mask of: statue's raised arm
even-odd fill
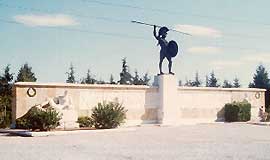
[[[154,29],[153,34],[156,39],[159,40],[159,37],[157,35],[156,28],[157,28],[154,24]]]

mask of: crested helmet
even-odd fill
[[[159,35],[163,35],[163,34],[168,32],[170,30],[168,28],[164,26],[165,27],[161,27],[159,30]]]

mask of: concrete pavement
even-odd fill
[[[0,160],[38,160],[89,160],[141,160],[191,160],[195,159],[206,160],[230,160],[234,159],[257,160],[255,159],[264,160],[270,159],[269,155],[270,137],[270,130],[269,126],[261,126],[246,124],[223,124],[214,124],[186,125],[175,127],[164,127],[152,126],[136,127],[129,131],[117,132],[92,132],[67,135],[44,137],[23,137],[0,135]]]

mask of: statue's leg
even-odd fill
[[[169,74],[175,75],[174,74],[171,70],[172,68],[172,62],[171,57],[166,57],[169,62],[168,66],[169,70]]]
[[[162,64],[165,57],[164,57],[162,53],[160,55],[160,60],[159,65],[160,75],[164,74],[162,71]]]

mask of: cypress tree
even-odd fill
[[[249,85],[250,88],[256,88],[269,89],[270,83],[269,76],[268,78],[268,73],[263,65],[259,65],[256,70],[256,72],[253,77],[253,83],[252,81]]]
[[[233,81],[233,88],[240,88],[241,86],[241,85],[238,78],[236,77]]]
[[[36,82],[37,80],[37,78],[36,78],[34,73],[32,71],[32,67],[29,66],[28,63],[25,63],[20,69],[18,74],[17,77],[16,82]]]
[[[123,58],[122,61],[122,70],[120,74],[120,78],[119,83],[122,84],[131,84],[133,83],[133,79],[130,73],[129,74],[129,69],[127,63],[126,58]]]
[[[74,68],[72,64],[71,62],[69,69],[69,71],[65,73],[68,75],[66,82],[67,83],[76,83],[75,77],[74,73],[75,74]]]
[[[209,78],[207,83],[208,85],[208,87],[218,87],[221,85],[218,84],[218,80],[215,76],[215,74],[213,70],[210,74],[210,78]]]

